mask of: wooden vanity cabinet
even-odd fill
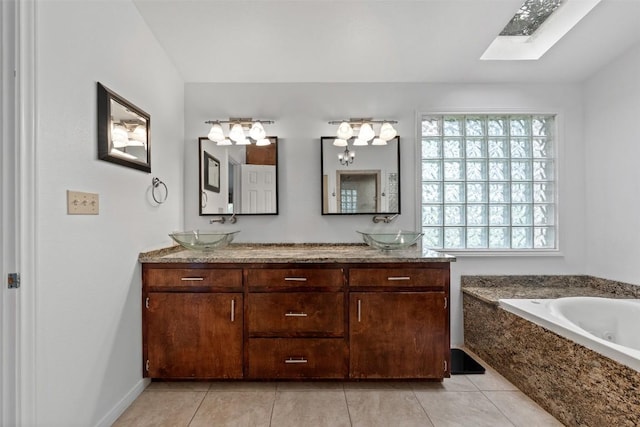
[[[176,379],[233,379],[441,379],[449,376],[449,263],[402,263],[303,263],[297,264],[253,263],[143,264],[143,328],[144,376],[153,378]]]
[[[347,344],[345,340],[344,270],[340,268],[323,268],[319,266],[295,266],[297,267],[254,269],[247,270],[247,351],[248,377],[254,379],[341,379],[347,377]]]
[[[243,378],[243,313],[242,270],[234,269],[177,268],[171,265],[150,266],[143,265],[143,328],[144,376],[152,378],[177,379],[188,379]]]
[[[449,342],[449,312],[448,305],[449,273],[448,269],[435,268],[421,269],[400,267],[351,269],[349,276],[349,302],[350,378],[358,379],[405,378],[439,379],[449,376],[450,353]]]

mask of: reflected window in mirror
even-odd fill
[[[98,139],[98,155],[99,159],[147,172],[151,171],[150,157],[151,153],[150,144],[150,116],[141,109],[101,84],[97,82],[97,109]]]
[[[205,137],[199,138],[199,171],[200,215],[278,215],[278,181],[277,177],[278,143],[277,137],[267,136],[271,144],[258,146],[254,144],[244,145],[219,145]]]
[[[378,214],[400,214],[400,151],[399,146],[400,140],[398,135],[383,145],[353,145],[355,138],[349,140],[346,147],[334,145],[335,137],[321,137],[322,204],[322,215]]]

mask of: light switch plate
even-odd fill
[[[91,193],[67,190],[67,214],[72,215],[99,215],[99,195],[96,193]]]

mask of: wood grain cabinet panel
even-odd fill
[[[285,293],[248,293],[247,313],[248,331],[251,336],[344,336],[344,293],[296,292],[287,292]]]
[[[429,378],[438,379],[444,376],[447,369],[445,362],[448,351],[447,314],[445,294],[433,292],[351,292],[350,297],[350,324],[349,328],[350,350],[350,377],[362,379],[367,378]]]
[[[201,379],[212,378],[243,378],[243,324],[242,307],[243,295],[239,293],[169,293],[155,292],[149,294],[146,304],[146,348],[147,360],[145,364],[146,376],[153,378],[196,378]]]
[[[149,288],[178,287],[203,287],[242,288],[242,269],[208,269],[204,268],[192,269],[187,268],[183,269],[179,268],[149,268],[144,270],[144,280]]]
[[[406,268],[353,268],[349,270],[349,287],[372,286],[416,287],[425,287],[444,288],[448,283],[449,274],[448,270],[436,269]]]
[[[147,263],[142,268],[144,376],[156,379],[428,379],[438,380],[449,376],[449,264],[432,262],[282,263],[237,262],[220,264],[212,263]]]
[[[336,338],[249,338],[249,377],[255,379],[283,379],[316,378],[333,379],[346,378],[348,366],[346,355],[346,347],[344,339]]]
[[[322,287],[343,287],[343,269],[301,268],[266,268],[264,269],[249,269],[247,272],[247,284],[251,290],[253,288],[293,288]]]

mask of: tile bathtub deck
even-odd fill
[[[278,427],[299,426],[398,426],[462,426],[466,427],[485,426],[531,426],[550,427],[563,425],[482,361],[488,371],[483,375],[455,375],[441,383],[417,382],[169,382],[153,382],[116,421],[114,427],[169,426],[252,426]]]

